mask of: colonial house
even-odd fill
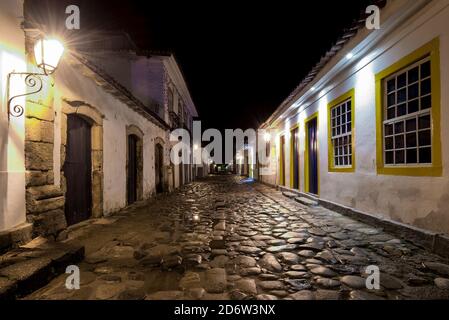
[[[89,57],[90,61],[104,70],[129,90],[141,101],[146,105],[151,107],[161,119],[168,125],[171,130],[181,128],[188,130],[192,138],[193,119],[199,116],[193,102],[182,72],[173,54],[166,52],[155,52],[139,50],[129,37],[122,33],[113,33],[109,32],[96,34],[96,40],[90,41],[88,46],[82,48],[84,55]],[[167,183],[170,190],[174,189],[193,180],[197,168],[192,165],[193,160],[191,152],[190,157],[190,164],[171,165],[168,169],[170,173]]]
[[[63,47],[57,40],[47,38],[46,27],[29,24],[23,13],[23,0],[5,0],[0,3],[0,126],[0,251],[39,235],[63,238],[66,227],[88,219],[108,215],[140,200],[148,199],[156,193],[169,191],[194,179],[191,167],[174,168],[170,161],[170,131],[177,126],[191,128],[192,119],[197,113],[178,65],[172,55],[140,55],[129,50],[116,49],[125,43],[122,36],[108,42],[110,46],[102,51],[97,42],[96,56],[83,47]]]
[[[319,63],[261,127],[271,132],[271,160],[259,174],[259,180],[280,187],[285,191],[318,200],[322,204],[359,217],[363,216],[382,222],[388,221],[398,226],[429,231],[420,234],[430,247],[449,233],[449,139],[445,138],[449,132],[449,78],[449,0],[395,0],[380,2],[380,29],[368,29],[365,24],[365,17],[350,27]]]

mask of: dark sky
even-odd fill
[[[64,4],[79,4],[81,12],[81,28],[94,27],[106,29],[119,29],[127,31],[138,45],[144,49],[173,51],[180,64],[203,123],[203,127],[226,128],[239,128],[256,127],[264,121],[290,93],[337,39],[344,27],[348,26],[372,0],[309,1],[242,1],[176,1],[70,0],[34,0],[42,4],[46,2],[51,10],[64,13]]]

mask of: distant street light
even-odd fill
[[[271,141],[271,134],[268,132],[267,131],[264,135],[264,139],[266,143],[267,142]]]

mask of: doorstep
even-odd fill
[[[76,245],[71,245],[52,241],[39,237],[24,246],[11,250],[0,257],[0,300],[12,300],[24,297],[29,294],[47,284],[55,277],[65,272],[67,266],[78,263],[84,259],[84,246]]]
[[[7,231],[0,232],[0,254],[2,254],[21,245],[29,242],[32,238],[32,234],[33,228],[32,224],[28,223],[24,223],[16,227]]]

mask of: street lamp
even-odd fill
[[[49,75],[53,73],[56,69],[58,65],[64,51],[64,47],[61,42],[55,39],[47,38],[42,37],[35,43],[34,50],[35,59],[37,66],[43,70],[45,75]]]
[[[42,90],[43,84],[41,76],[48,76],[55,72],[64,51],[64,47],[61,42],[55,39],[44,37],[40,37],[36,42],[34,48],[34,53],[36,64],[44,72],[42,73],[12,72],[8,74],[7,81],[8,103],[7,107],[8,109],[8,119],[10,116],[17,117],[23,116],[24,111],[24,107],[18,104],[16,105],[12,105],[13,100],[20,97],[26,96],[40,92]],[[25,76],[24,82],[27,87],[32,89],[32,91],[10,97],[10,85],[12,76]]]

